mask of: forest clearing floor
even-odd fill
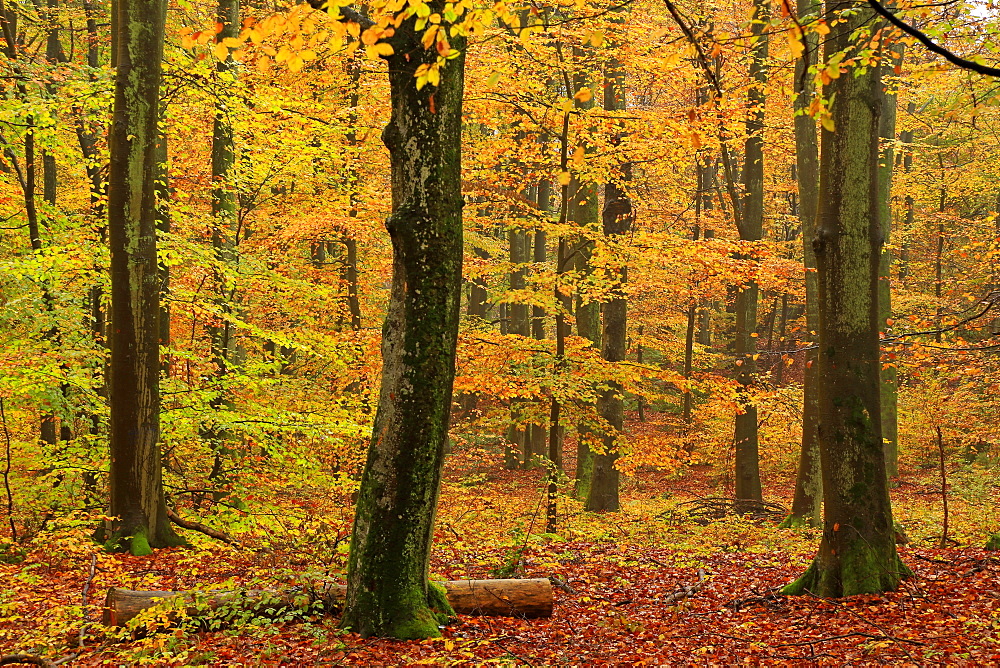
[[[893,593],[836,600],[778,597],[775,591],[805,570],[819,541],[816,531],[776,529],[776,520],[731,516],[711,521],[689,517],[687,501],[726,494],[707,467],[686,467],[672,474],[644,471],[623,481],[623,511],[611,514],[585,514],[573,499],[560,498],[560,535],[544,534],[543,471],[503,471],[474,450],[449,457],[432,560],[434,578],[551,577],[555,583],[555,612],[551,619],[464,617],[444,629],[440,639],[412,643],[360,637],[338,630],[335,619],[316,616],[304,621],[247,619],[222,630],[173,629],[139,638],[100,626],[100,607],[108,587],[171,590],[282,586],[320,576],[343,577],[351,505],[344,494],[334,498],[318,489],[286,490],[285,512],[259,515],[258,530],[239,534],[240,546],[228,546],[186,531],[195,548],[163,550],[144,558],[102,552],[86,539],[86,521],[73,522],[40,535],[21,563],[0,563],[0,653],[31,652],[56,660],[78,652],[66,665],[476,665],[484,663],[515,666],[680,665],[1000,665],[1000,553],[979,549],[996,524],[997,488],[981,489],[973,501],[953,493],[951,526],[957,547],[939,550],[941,504],[930,473],[906,473],[892,492],[897,516],[906,526],[912,542],[899,551],[914,574]],[[678,606],[666,602],[678,586],[696,584],[700,568],[708,573],[703,587]],[[767,499],[787,503],[791,488],[771,485]]]

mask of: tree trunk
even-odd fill
[[[183,605],[186,618],[205,618],[221,608],[236,606],[262,616],[278,616],[290,609],[302,609],[319,602],[326,612],[338,612],[342,609],[347,587],[323,581],[307,589],[222,591],[212,592],[144,591],[110,588],[107,593],[102,614],[102,623],[106,626],[124,626],[143,611],[162,604],[171,609],[181,608],[172,600],[180,597],[190,605]],[[489,580],[458,580],[438,583],[445,589],[448,601],[457,614],[543,618],[551,616],[553,607],[552,584],[547,578],[531,579]]]
[[[569,186],[568,214],[570,223],[586,230],[574,239],[572,246],[571,268],[577,272],[580,279],[584,279],[592,273],[591,258],[595,244],[590,239],[595,232],[599,221],[599,208],[597,184],[582,180],[574,175]],[[601,350],[601,304],[577,295],[575,307],[575,317],[578,336],[588,339],[594,348]],[[574,492],[579,500],[588,498],[592,474],[592,455],[588,440],[594,436],[592,431],[585,423],[578,426],[576,480]],[[594,89],[584,56],[586,52],[582,49],[574,47],[573,51],[577,69],[573,77],[570,95],[574,96],[584,88]],[[585,111],[595,107],[596,95],[585,100],[575,99],[574,105],[577,110]],[[586,153],[592,153],[593,148],[587,148]]]
[[[624,425],[624,391],[620,383],[612,380],[598,397],[598,414],[607,423],[602,436],[602,450],[592,454],[592,474],[585,505],[587,511],[618,511],[620,507],[619,492],[619,472],[616,467],[620,439]],[[627,279],[627,268],[622,257],[620,267],[610,271],[613,283],[611,299],[603,307],[602,357],[611,364],[626,360],[627,344],[627,300],[624,290]],[[631,175],[631,164],[625,163],[620,166],[620,181],[612,180],[605,185],[605,203],[603,213],[603,232],[608,243],[620,242],[630,230],[634,215],[632,204],[621,182],[627,181]],[[624,68],[613,58],[608,64],[604,95],[604,107],[607,112],[625,111]],[[612,141],[616,146],[621,140],[617,135]]]
[[[169,524],[162,487],[159,442],[159,280],[156,249],[156,224],[155,163],[159,90],[166,4],[161,0],[119,0],[116,24],[118,30],[117,43],[119,48],[112,125],[109,140],[111,155],[108,188],[108,202],[111,260],[111,278],[110,461],[110,538],[137,555],[150,554],[152,549],[181,543]]]
[[[750,397],[750,388],[755,384],[756,364],[756,329],[758,294],[758,286],[753,281],[738,293],[736,301],[736,340],[735,353],[738,364],[739,401],[742,411],[735,417],[735,495],[737,499],[762,500],[759,468],[759,454],[757,410]],[[743,175],[745,194],[742,221],[739,226],[740,238],[745,241],[759,241],[762,236],[764,209],[764,159],[763,155],[765,87],[767,79],[768,38],[764,28],[768,18],[768,4],[761,0],[755,0],[751,30],[754,40],[751,53],[750,76],[753,81],[748,96],[747,134]]]
[[[813,342],[819,329],[818,290],[814,245],[819,196],[819,157],[815,119],[804,111],[811,105],[814,92],[813,81],[807,70],[818,58],[818,35],[806,31],[803,57],[796,60],[794,77],[795,107],[794,127],[796,158],[795,167],[798,189],[798,210],[802,231],[806,297],[806,339]],[[823,493],[818,438],[818,351],[814,348],[806,349],[803,382],[802,438],[791,513],[782,526],[820,526]],[[802,20],[818,17],[820,6],[816,0],[799,0],[797,6],[798,13]]]
[[[894,161],[894,144],[896,136],[897,96],[895,92],[882,88],[882,109],[879,121],[878,135],[882,143],[880,152],[878,180],[879,192],[879,215],[883,242],[879,271],[879,326],[881,332],[888,332],[892,316],[890,275],[892,259],[889,247],[892,220],[891,195]],[[887,475],[892,477],[898,474],[898,404],[897,369],[894,363],[889,363],[881,367],[881,386],[882,433]],[[892,65],[902,64],[904,44],[896,43],[891,48],[887,72],[892,70]]]
[[[836,100],[831,110],[835,131],[823,130],[819,214],[814,246],[817,258],[820,314],[819,345],[819,426],[825,510],[823,536],[817,555],[805,574],[784,589],[789,595],[807,592],[827,598],[893,590],[908,571],[896,554],[893,523],[882,448],[878,324],[878,282],[882,232],[879,222],[878,153],[877,135],[881,101],[879,72],[875,68],[862,72],[855,70],[830,82],[823,97]],[[873,19],[867,5],[854,1],[828,5],[826,21],[831,25],[838,19],[826,41],[828,57],[849,47],[852,33]],[[846,21],[838,12],[850,8],[854,12]]]
[[[429,556],[449,424],[462,283],[461,123],[464,74],[464,39],[452,37],[451,47],[460,53],[440,69],[440,85],[417,88],[416,69],[422,65],[436,65],[437,52],[423,48],[414,30],[415,16],[403,21],[390,41],[395,53],[387,58],[392,115],[382,135],[391,157],[392,213],[385,223],[393,246],[393,275],[389,306],[383,330],[383,366],[381,392],[353,527],[348,573],[348,589],[342,624],[365,637],[425,638],[440,635],[439,624],[453,614],[443,590],[428,583]],[[444,13],[444,2],[435,0],[429,6],[432,12]]]

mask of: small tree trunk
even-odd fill
[[[795,171],[798,188],[798,210],[802,231],[806,297],[806,339],[813,342],[819,327],[818,287],[814,246],[819,195],[819,157],[815,120],[804,111],[811,103],[814,92],[812,79],[808,74],[809,61],[815,62],[818,57],[818,35],[808,32],[802,37],[805,41],[805,51],[795,64],[795,110],[794,125],[796,156]],[[791,512],[783,526],[820,526],[823,493],[818,438],[818,352],[814,347],[806,350],[803,385],[802,438]],[[820,6],[816,0],[798,0],[797,9],[800,17],[818,17]]]
[[[758,286],[751,282],[738,293],[736,301],[736,359],[740,365],[737,371],[739,401],[742,411],[735,417],[735,495],[737,499],[762,500],[759,468],[757,409],[750,397],[750,388],[755,384],[756,364],[756,333]],[[767,75],[768,38],[764,28],[768,15],[768,4],[762,0],[755,0],[751,31],[754,38],[751,56],[750,75],[753,82],[748,98],[746,157],[743,173],[745,196],[742,220],[738,226],[741,240],[754,241],[761,239],[763,226],[764,204],[763,184],[764,180],[764,109]]]

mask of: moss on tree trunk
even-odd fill
[[[420,64],[436,62],[436,53],[422,48],[411,18],[402,24],[391,40],[395,55],[388,57],[392,115],[382,137],[391,155],[393,212],[386,222],[393,246],[393,275],[389,307],[383,330],[383,370],[380,398],[357,507],[351,543],[347,599],[341,624],[367,637],[423,638],[440,635],[439,627],[452,613],[442,592],[428,583],[428,564],[451,405],[461,289],[462,239],[462,208],[460,151],[464,55],[448,61],[441,71],[440,84],[417,90],[414,72]],[[444,13],[444,2],[433,2],[430,11]],[[452,48],[463,49],[461,40],[452,38]]]
[[[818,425],[825,505],[823,535],[816,558],[804,575],[785,588],[785,593],[796,594],[808,591],[820,596],[836,597],[893,590],[908,571],[896,553],[891,509],[882,446],[878,326],[878,282],[882,235],[878,215],[878,125],[881,100],[879,71],[871,69],[851,72],[833,81],[824,92],[824,98],[835,100],[832,110],[835,131],[823,130],[820,175],[821,198],[815,242],[819,300],[819,368]],[[826,43],[828,57],[851,45],[850,33],[871,19],[871,11],[862,3],[842,3],[827,7],[829,24],[844,8],[856,10],[846,22],[842,17]]]
[[[114,109],[109,141],[111,154],[108,189],[108,203],[111,263],[110,448],[110,515],[114,516],[107,533],[109,547],[128,549],[134,554],[149,554],[152,548],[176,545],[183,542],[172,530],[167,517],[161,477],[161,458],[159,446],[159,276],[156,247],[156,155],[159,83],[164,34],[165,6],[163,0],[119,0],[116,27],[118,48]]]

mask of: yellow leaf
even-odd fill
[[[831,115],[826,115],[821,118],[822,127],[828,131],[833,132],[835,131],[835,125]]]
[[[387,43],[383,42],[377,44],[373,47],[376,53],[380,56],[386,57],[393,55],[394,51],[392,46]]]
[[[575,166],[579,166],[583,164],[585,157],[585,151],[583,146],[577,146],[574,152],[572,157],[572,161]]]
[[[817,33],[822,36],[829,34],[830,28],[825,21],[820,21],[816,23],[814,28]]]
[[[291,72],[297,72],[301,70],[304,64],[303,59],[297,55],[290,57],[287,64],[288,68]]]
[[[443,38],[438,40],[436,44],[436,48],[439,56],[443,57],[447,57],[451,49],[447,39]]]
[[[242,45],[242,40],[236,38],[228,37],[222,40],[222,44],[232,49],[237,48]]]
[[[425,49],[429,49],[434,42],[437,33],[440,27],[436,26],[430,26],[425,32],[422,39],[422,44]]]
[[[801,40],[797,36],[790,32],[787,37],[788,39],[788,45],[790,53],[793,59],[797,59],[801,58],[804,52],[805,48]]]
[[[193,48],[196,44],[196,40],[190,35],[184,35],[181,40],[181,46],[185,49],[189,49]]]
[[[574,96],[574,99],[584,103],[589,101],[592,99],[593,95],[591,91],[588,87],[583,87],[578,90]]]
[[[221,42],[216,44],[213,50],[214,56],[219,60],[224,60],[228,58],[229,54],[229,48],[223,43]]]
[[[362,33],[361,38],[362,43],[367,46],[374,45],[378,40],[380,33],[380,31],[375,28],[369,28]]]
[[[560,172],[557,176],[557,182],[562,186],[566,186],[570,184],[571,178],[571,173],[563,171],[565,172]]]
[[[603,46],[605,39],[605,35],[603,31],[595,31],[590,34],[588,41],[595,47],[599,47]]]

